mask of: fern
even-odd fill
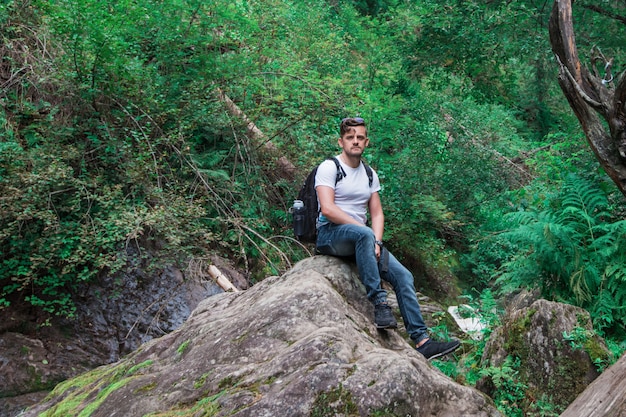
[[[583,244],[588,242],[594,240],[596,227],[606,219],[611,217],[608,211],[609,204],[607,196],[594,184],[570,173],[566,180],[561,197],[562,199],[561,203],[563,208],[560,214],[563,222],[575,226],[578,233],[572,236]]]
[[[598,252],[601,257],[609,258],[623,254],[626,250],[626,219],[612,223],[599,224],[596,229],[600,236],[590,245],[593,250]]]
[[[515,226],[499,236],[519,247],[518,253],[502,266],[496,281],[503,293],[522,287],[539,288],[545,298],[562,300],[588,309],[599,329],[615,326],[624,327],[626,320],[626,291],[626,221],[608,222],[610,216],[608,199],[601,189],[588,180],[570,174],[560,195],[547,202],[543,211],[531,210],[509,214],[505,219]]]

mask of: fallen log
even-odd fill
[[[607,369],[584,390],[567,408],[559,417],[621,417],[626,415],[626,377],[626,354],[619,361]]]

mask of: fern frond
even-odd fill
[[[536,263],[532,257],[532,252],[521,252],[513,258],[503,264],[499,271],[499,275],[493,275],[491,279],[495,278],[495,283],[501,293],[506,294],[511,293],[521,288],[534,288],[538,287],[537,271],[537,267]]]
[[[531,224],[537,222],[538,212],[534,211],[514,211],[516,212],[507,213],[504,217],[505,221],[517,226]]]
[[[594,304],[590,310],[594,327],[595,329],[600,330],[612,327],[615,322],[615,318],[614,314],[616,305],[614,299],[608,291],[602,291],[598,295]]]
[[[593,241],[590,247],[602,257],[607,259],[626,252],[626,220],[622,220],[614,223],[606,223],[596,226],[596,233],[599,237]]]
[[[587,213],[588,218],[597,219],[608,215],[607,211],[609,204],[607,197],[602,190],[596,187],[593,183],[574,174],[570,174],[566,179],[563,190],[562,197],[562,205],[565,207],[574,207],[579,209],[583,212]]]
[[[593,300],[596,293],[602,282],[602,274],[597,267],[585,259],[578,263],[577,267],[569,277],[569,286],[578,306],[584,307]]]
[[[617,263],[606,266],[605,270],[605,278],[607,282],[607,289],[617,304],[626,307],[626,269],[623,263],[618,264]]]

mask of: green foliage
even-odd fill
[[[624,327],[626,317],[621,307],[624,300],[623,272],[626,226],[623,220],[612,222],[608,198],[595,183],[571,174],[559,193],[549,197],[543,210],[533,209],[511,213],[507,217],[515,228],[501,235],[519,248],[516,253],[502,268],[502,272],[497,281],[503,291],[508,292],[520,287],[538,287],[544,297],[571,303],[588,309],[598,330]]]
[[[497,393],[494,397],[494,401],[499,408],[503,411],[506,416],[521,416],[525,415],[519,403],[525,399],[527,386],[523,385],[518,377],[520,366],[520,359],[508,356],[500,367],[490,367],[482,371],[482,375],[489,377],[494,384],[496,388]]]
[[[456,279],[480,300],[474,307],[488,326],[481,340],[466,340],[459,361],[435,361],[436,366],[458,381],[474,386],[484,376],[494,381],[494,400],[504,415],[557,415],[548,397],[539,398],[523,410],[525,387],[517,381],[520,362],[511,356],[501,367],[485,367],[482,357],[487,338],[500,319],[493,279],[504,292],[521,287],[539,287],[545,297],[576,304],[590,310],[596,328],[608,336],[623,335],[626,316],[626,222],[620,219],[624,199],[611,193],[606,181],[584,179],[598,168],[558,87],[546,30],[548,9],[529,2],[346,0],[322,2],[263,1],[131,0],[104,2],[30,0],[0,3],[0,85],[0,308],[21,307],[41,312],[40,324],[53,315],[73,316],[75,290],[101,276],[140,267],[156,268],[217,254],[231,258],[254,282],[281,272],[309,253],[290,238],[288,207],[303,176],[322,159],[337,152],[337,126],[342,117],[360,115],[367,119],[371,143],[365,157],[381,177],[387,241],[426,287],[439,279],[451,293]],[[597,44],[620,65],[625,27],[582,6],[573,8],[582,52]],[[317,397],[315,413],[358,412],[348,392],[341,385]],[[216,414],[224,391],[179,411],[184,414]],[[298,166],[300,177],[292,182],[276,175],[273,160],[279,154]],[[594,352],[589,335],[578,331],[566,336],[576,345]],[[248,118],[234,116],[219,98],[218,91],[226,93]],[[101,399],[123,382],[121,374],[110,376]],[[70,395],[59,411],[73,410],[84,398]],[[448,326],[440,323],[432,332],[446,339]],[[248,130],[250,120],[265,134],[259,139]],[[609,339],[609,345],[617,357],[625,349]],[[403,414],[391,406],[374,415]],[[609,365],[605,357],[595,356],[599,368]],[[264,145],[271,142],[279,151],[267,154]],[[181,356],[189,347],[188,340],[177,348]],[[81,383],[93,384],[95,373]]]
[[[603,371],[615,361],[615,357],[619,357],[620,355],[611,357],[611,355],[607,353],[605,346],[600,342],[598,337],[591,331],[581,327],[575,327],[571,333],[563,332],[563,339],[570,342],[571,347],[574,349],[579,349],[585,351],[589,356],[596,366],[599,372]]]
[[[206,93],[206,86],[220,77],[211,63],[232,40],[215,36],[221,22],[242,29],[246,19],[234,10],[218,7],[224,22],[199,19],[211,16],[217,6],[178,2],[162,5],[147,0],[141,3],[121,1],[106,6],[74,1],[32,2],[32,7],[6,6],[11,15],[2,31],[9,73],[15,74],[3,99],[7,102],[0,113],[0,189],[7,198],[0,199],[0,246],[2,250],[0,280],[0,305],[25,302],[47,314],[71,316],[74,310],[72,295],[78,286],[104,273],[113,274],[128,265],[128,257],[137,258],[133,264],[154,269],[172,263],[184,263],[190,256],[203,256],[213,247],[242,254],[250,268],[264,268],[269,264],[276,273],[285,263],[278,246],[267,244],[262,234],[271,230],[270,199],[256,191],[260,185],[275,195],[243,133],[245,126],[234,126],[214,95]],[[228,72],[230,62],[219,63]],[[23,31],[25,25],[36,30]]]
[[[372,1],[361,0],[297,3],[283,0],[217,1],[176,0],[165,3],[154,0],[103,2],[33,0],[0,4],[2,48],[0,110],[0,306],[30,306],[48,315],[72,315],[75,289],[99,276],[138,266],[155,268],[217,253],[232,258],[254,282],[281,272],[308,253],[290,239],[288,207],[302,177],[291,181],[276,176],[274,161],[277,153],[297,165],[301,177],[323,158],[336,152],[337,124],[346,115],[360,115],[367,119],[371,143],[365,157],[380,175],[386,219],[386,240],[413,272],[451,284],[460,276],[465,287],[487,292],[495,276],[502,287],[539,286],[546,296],[582,305],[592,312],[596,327],[609,333],[624,327],[624,222],[615,220],[620,198],[605,195],[606,183],[588,183],[580,179],[564,180],[562,172],[593,172],[596,167],[558,85],[545,30],[548,10],[529,2]],[[604,37],[611,52],[620,55],[623,31],[603,17],[575,8],[583,27],[582,43],[590,47]],[[248,118],[244,119],[227,111],[217,92],[225,92]],[[251,120],[265,135],[258,139],[246,127]],[[267,155],[264,144],[271,142],[279,151]],[[499,233],[513,222],[514,231]]]

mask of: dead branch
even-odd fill
[[[561,59],[557,54],[556,57],[557,61],[559,64],[560,72],[566,76],[571,82],[573,87],[582,99],[588,104],[592,107],[599,110],[604,108],[601,102],[596,101],[589,96],[582,88],[571,73],[568,67],[562,63]]]
[[[224,103],[231,114],[244,122],[250,135],[257,145],[261,145],[264,150],[269,154],[274,155],[278,154],[279,150],[271,140],[268,140],[266,136],[246,114],[241,109],[233,100],[228,97],[222,89],[216,89],[217,97]],[[276,161],[281,173],[281,177],[289,180],[293,180],[297,168],[284,156],[280,156]]]
[[[626,94],[626,86],[623,73],[618,76],[615,88],[609,89],[608,85],[613,79],[611,74],[612,62],[596,51],[590,62],[594,65],[598,58],[603,60],[605,65],[605,75],[601,78],[580,64],[573,26],[572,0],[555,0],[550,17],[549,26],[550,43],[558,62],[560,71],[559,84],[582,128],[589,144],[600,164],[622,193],[626,196],[626,110],[623,105]]]
[[[208,273],[223,290],[229,292],[240,292],[221,271],[214,265],[210,265],[208,268]]]

